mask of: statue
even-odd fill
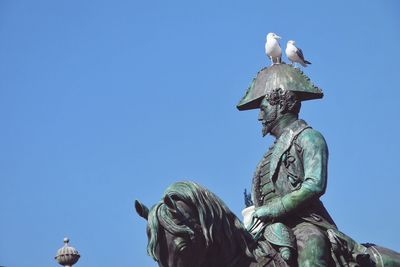
[[[163,199],[149,210],[146,206],[138,201],[134,202],[137,213],[148,221],[147,225],[148,243],[147,250],[149,255],[162,267],[200,267],[235,266],[240,267],[273,266],[287,266],[268,242],[261,242],[263,249],[256,248],[258,244],[244,227],[240,221],[218,197],[208,190],[193,182],[176,182],[166,189]]]
[[[255,80],[238,106],[239,111],[255,108],[260,108],[259,119],[263,126],[262,135],[272,134],[276,139],[258,165],[253,180],[253,201],[256,207],[253,215],[253,224],[259,220],[265,226],[264,239],[278,239],[274,243],[279,246],[283,243],[292,244],[285,246],[295,251],[286,250],[282,256],[289,263],[292,253],[297,252],[298,266],[329,266],[330,256],[330,244],[326,231],[330,229],[338,229],[319,199],[326,189],[327,179],[328,148],[323,136],[298,117],[301,106],[301,101],[320,98],[324,95],[319,88],[313,85],[303,73],[297,69],[285,64],[276,64],[260,71]],[[357,255],[362,255],[366,250],[360,250]],[[296,245],[292,245],[293,239],[296,239]],[[284,232],[288,234],[279,235]]]
[[[298,69],[284,63],[280,63],[261,70],[251,84],[245,95],[237,106],[239,110],[260,109],[259,119],[263,126],[262,135],[272,134],[276,139],[256,168],[252,186],[252,200],[244,191],[246,206],[253,205],[244,210],[244,225],[226,206],[218,197],[206,189],[193,182],[177,182],[167,188],[161,201],[150,209],[138,201],[134,203],[138,214],[147,220],[148,245],[146,250],[160,266],[181,267],[188,266],[211,267],[314,266],[400,266],[400,253],[372,244],[360,244],[338,230],[333,220],[319,198],[325,193],[327,180],[328,148],[323,136],[298,117],[302,101],[323,98],[323,92],[311,83],[309,78]]]

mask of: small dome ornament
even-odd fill
[[[66,236],[64,239],[64,246],[57,251],[57,256],[56,254],[55,258],[59,264],[66,267],[70,267],[76,263],[79,260],[80,256],[79,252],[74,248],[68,245],[69,241],[69,240]]]

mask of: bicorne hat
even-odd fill
[[[269,67],[264,68],[258,72],[256,76],[247,90],[244,96],[240,101],[237,107],[240,111],[259,108],[264,97],[273,90],[279,88],[283,90],[295,92],[302,101],[322,98],[323,94],[322,90],[313,84],[310,79],[302,71],[287,64],[283,63],[281,64],[275,64]]]

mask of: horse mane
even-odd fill
[[[196,216],[206,243],[207,248],[216,245],[221,247],[228,248],[235,244],[239,245],[240,249],[245,252],[247,256],[253,257],[249,247],[253,242],[250,234],[246,231],[238,218],[230,210],[219,197],[203,187],[194,182],[187,181],[183,182],[177,182],[168,187],[164,193],[165,196],[169,196],[174,200],[180,200],[193,209]],[[149,254],[153,259],[158,260],[156,254],[156,246],[159,238],[158,233],[160,224],[168,231],[174,235],[187,236],[191,237],[196,233],[186,225],[179,225],[174,222],[173,216],[163,201],[161,201],[152,208],[149,214],[148,221],[148,232],[149,240],[147,250]]]

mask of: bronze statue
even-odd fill
[[[313,129],[304,121],[298,118],[301,106],[301,101],[319,98],[323,96],[322,91],[311,83],[309,79],[299,70],[285,64],[276,64],[260,71],[238,106],[239,111],[259,107],[260,111],[259,119],[263,126],[263,136],[270,134],[277,138],[258,165],[253,180],[253,201],[256,208],[253,214],[255,224],[258,218],[267,230],[264,234],[266,240],[277,239],[276,244],[285,243],[289,244],[293,243],[292,239],[296,239],[296,245],[288,246],[297,253],[298,266],[330,266],[330,242],[326,230],[331,229],[337,229],[335,224],[318,198],[325,193],[327,181],[328,148],[322,135],[317,131]],[[284,231],[273,230],[277,224],[289,234],[278,235]],[[291,253],[286,249],[286,253],[282,256],[289,262]],[[366,250],[357,251],[358,255],[363,255]]]
[[[325,193],[327,180],[328,148],[323,136],[298,117],[302,101],[322,98],[323,92],[311,83],[309,78],[298,69],[283,63],[262,69],[257,75],[243,98],[237,106],[239,110],[260,109],[259,119],[263,126],[262,135],[272,134],[276,139],[258,165],[253,179],[252,198],[255,208],[246,230],[240,221],[216,195],[192,182],[179,182],[172,185],[166,190],[161,201],[150,209],[136,200],[135,207],[139,215],[147,220],[148,252],[157,262],[159,266],[179,267],[186,266],[212,267],[285,266],[400,266],[400,253],[372,244],[359,244],[338,230],[333,220],[319,199]],[[246,202],[250,205],[251,201],[246,198]]]
[[[178,182],[173,184],[165,191],[163,199],[149,210],[149,209],[138,201],[134,202],[137,213],[148,221],[147,227],[148,243],[147,250],[160,267],[200,267],[235,266],[239,267],[274,266],[287,266],[274,249],[268,242],[257,243],[239,220],[215,194],[193,182]]]

